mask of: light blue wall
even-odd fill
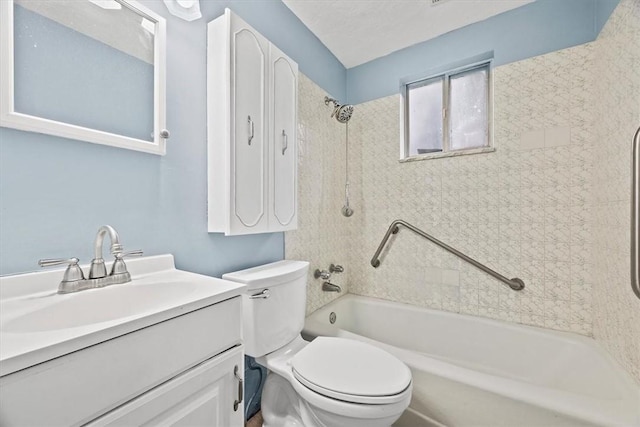
[[[494,51],[494,65],[501,65],[588,42],[594,40],[619,0],[538,0],[532,3],[443,35],[434,39],[409,47],[372,61],[347,70],[347,98],[349,103],[356,104],[398,93],[401,79],[407,76],[414,76],[434,68],[478,55],[488,51]]]
[[[596,36],[598,35],[606,23],[608,19],[614,10],[617,6],[621,0],[596,0],[595,20],[595,24]]]
[[[35,270],[39,258],[76,256],[86,263],[92,258],[93,239],[100,224],[111,224],[118,230],[126,249],[142,248],[148,254],[174,253],[179,268],[216,276],[225,272],[283,258],[284,239],[282,233],[235,237],[206,233],[206,23],[221,14],[225,6],[230,7],[300,64],[301,71],[330,93],[345,97],[345,69],[281,2],[269,1],[201,1],[204,18],[190,23],[170,16],[160,0],[148,0],[143,3],[167,18],[167,116],[171,137],[164,157],[4,128],[0,128],[0,275]]]
[[[299,63],[301,71],[334,96],[356,103],[397,92],[400,78],[490,50],[495,51],[498,64],[593,40],[619,0],[543,0],[355,68],[347,71],[280,1],[255,0],[251,1],[200,1],[204,18],[190,23],[170,16],[160,0],[144,0],[145,4],[168,19],[167,97],[168,126],[172,135],[164,157],[3,128],[0,129],[0,274],[35,270],[38,258],[79,256],[86,263],[92,256],[92,243],[97,227],[110,223],[120,232],[124,244],[128,249],[143,248],[147,254],[174,253],[179,268],[219,276],[224,272],[283,258],[284,239],[281,233],[233,237],[206,233],[206,22],[222,14],[225,6],[231,8]]]

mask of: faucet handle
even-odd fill
[[[118,255],[116,255],[116,258],[122,258],[132,256],[142,256],[143,254],[143,250],[139,249],[134,250],[125,252],[122,252]]]
[[[332,263],[331,265],[330,263],[329,271],[332,273],[340,273],[344,272],[344,267],[340,265],[336,265]]]
[[[42,267],[47,267],[61,265],[65,264],[72,265],[76,265],[79,263],[79,259],[74,257],[67,259],[42,259],[38,261],[39,266]]]
[[[317,269],[314,272],[314,278],[319,279],[317,278],[321,278],[323,280],[329,280],[331,276],[331,273],[325,270],[321,270]]]
[[[122,252],[115,255],[115,260],[112,267],[110,275],[120,274],[127,273],[127,268],[125,263],[123,259],[124,257],[133,256],[142,256],[144,252],[140,249],[132,250],[133,251]]]
[[[47,267],[68,264],[63,277],[62,282],[71,282],[85,279],[84,274],[81,268],[78,264],[80,259],[74,257],[67,259],[42,259],[37,262],[42,267]]]

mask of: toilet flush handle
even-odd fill
[[[270,293],[269,289],[265,289],[260,292],[249,296],[249,299],[265,299],[270,297]]]

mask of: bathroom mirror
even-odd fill
[[[0,119],[1,126],[80,140],[157,154],[165,154],[165,143],[168,133],[165,129],[165,48],[166,23],[164,19],[137,2],[124,0],[1,0],[0,7],[1,82]]]

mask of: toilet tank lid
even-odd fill
[[[248,290],[283,284],[306,276],[309,267],[309,263],[305,261],[284,260],[238,271],[227,273],[222,276],[223,279],[246,284]]]

